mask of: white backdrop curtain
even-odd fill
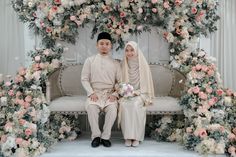
[[[0,73],[1,73],[5,75],[11,74],[9,75],[15,75],[17,70],[19,66],[24,65],[24,58],[25,54],[24,49],[24,24],[18,20],[18,18],[15,12],[11,6],[11,1],[9,0],[0,0],[0,35],[1,33],[0,40]]]
[[[216,58],[218,67],[225,87],[230,88],[236,91],[236,0],[219,0],[220,5],[219,10],[219,14],[221,18],[218,22],[218,30],[217,32],[212,34],[211,36],[210,45],[210,55],[215,57]]]

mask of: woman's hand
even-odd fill
[[[98,98],[98,97],[94,92],[93,94],[89,96],[90,100],[96,102],[97,102]]]

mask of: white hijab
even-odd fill
[[[140,82],[140,90],[141,94],[143,94],[147,96],[144,101],[145,101],[145,105],[149,105],[151,102],[152,98],[154,98],[154,90],[152,76],[149,65],[148,64],[142,52],[135,41],[129,41],[125,46],[125,50],[128,45],[129,45],[133,48],[138,55],[139,68]],[[122,65],[122,82],[129,83],[129,70],[128,61],[126,55],[124,55],[124,57]]]

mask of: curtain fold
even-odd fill
[[[1,73],[5,75],[12,75],[14,76],[19,67],[24,65],[25,52],[24,51],[24,24],[18,20],[18,18],[15,12],[11,6],[11,1],[9,0],[0,0],[0,73]]]
[[[232,90],[236,91],[236,68],[235,70],[236,64],[236,12],[236,0],[220,0],[219,3],[220,3],[219,10],[218,9],[219,13],[221,19],[217,22],[218,31],[214,33],[211,35],[210,46],[211,52],[210,50],[210,55],[216,58],[217,62],[217,65],[223,81],[224,87],[234,89]]]

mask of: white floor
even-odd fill
[[[182,146],[177,143],[157,142],[155,140],[148,138],[145,139],[143,143],[142,143],[137,147],[125,147],[123,143],[123,139],[119,136],[114,137],[111,139],[112,145],[112,147],[108,148],[105,147],[101,145],[100,146],[96,148],[92,148],[90,144],[91,144],[91,141],[88,135],[82,135],[78,140],[69,142],[60,142],[53,146],[51,150],[48,152],[42,155],[41,157],[199,157],[200,155],[195,152],[184,150]],[[225,157],[225,155],[217,155],[217,157]]]

